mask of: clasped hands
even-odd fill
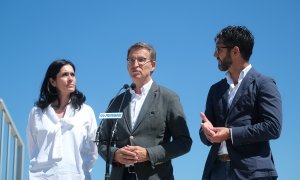
[[[230,132],[229,128],[225,127],[214,127],[210,121],[207,118],[205,114],[201,112],[200,115],[203,120],[201,124],[201,129],[202,127],[203,132],[207,139],[209,141],[212,143],[220,143],[225,140],[230,139]]]
[[[127,145],[117,150],[114,155],[114,161],[115,161],[121,164],[132,164],[142,162],[149,160],[149,156],[147,151],[145,148],[138,146],[131,146]]]

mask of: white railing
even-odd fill
[[[24,144],[18,131],[5,105],[4,101],[0,98],[0,116],[1,120],[0,139],[1,140],[0,145],[0,179],[7,180],[22,180],[23,178],[23,172],[24,150]],[[13,146],[13,149],[11,149],[11,146]]]

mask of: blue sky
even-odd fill
[[[173,90],[179,95],[185,111],[190,132],[194,142],[191,151],[185,155],[173,160],[175,179],[200,179],[209,148],[201,143],[198,134],[200,122],[199,112],[204,111],[205,103],[209,87],[214,83],[224,77],[224,73],[218,70],[216,60],[213,56],[215,45],[213,39],[219,30],[228,25],[245,25],[251,30],[255,37],[255,46],[250,62],[256,70],[274,78],[282,95],[283,105],[283,126],[281,138],[270,142],[272,149],[276,167],[279,175],[279,180],[292,179],[300,179],[299,164],[300,157],[299,128],[300,124],[299,117],[300,88],[298,71],[300,64],[299,54],[300,30],[300,2],[296,0],[260,0],[247,1],[229,0],[225,1],[215,0],[206,1],[202,0],[165,0],[140,1],[134,0],[120,1],[104,1],[96,0],[84,1],[68,0],[60,1],[56,0],[46,1],[31,0],[21,1],[0,0],[0,96],[4,101],[25,143],[25,129],[29,112],[34,102],[38,97],[39,89],[48,65],[57,58],[65,58],[70,60],[75,64],[78,87],[87,97],[87,102],[94,110],[97,116],[106,109],[108,102],[123,85],[131,82],[126,69],[126,58],[127,48],[140,40],[151,44],[157,49],[157,67],[153,77],[156,82]],[[100,157],[96,162],[92,175],[93,179],[104,178],[105,163]],[[26,148],[24,166],[24,175],[27,180],[28,172],[28,157]]]

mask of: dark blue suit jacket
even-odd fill
[[[232,128],[232,139],[226,141],[227,148],[234,171],[240,179],[250,179],[258,177],[277,176],[273,159],[270,147],[269,140],[279,138],[282,124],[282,108],[281,97],[274,80],[257,72],[252,67],[242,82],[234,98],[230,107],[227,107],[227,101],[229,86],[225,78],[222,80],[210,87],[207,99],[205,113],[207,117],[215,127],[228,127]],[[211,172],[216,160],[220,143],[213,144],[208,141],[200,127],[200,138],[203,143],[209,146],[212,145],[205,166],[202,179],[210,179]]]

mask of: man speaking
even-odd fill
[[[151,76],[156,67],[156,53],[153,47],[143,42],[139,42],[130,47],[127,54],[127,68],[135,87],[125,91],[112,100],[107,112],[123,112],[122,118],[118,119],[115,133],[116,145],[109,148],[112,166],[111,180],[133,180],[137,179],[142,180],[174,180],[171,160],[188,152],[191,148],[192,142],[186,122],[185,116],[178,96],[173,92],[159,85],[153,81]],[[108,139],[111,134],[111,130],[114,129],[115,121],[107,120],[103,122],[101,129],[101,139]],[[107,159],[107,146],[105,142],[100,144],[98,151],[102,158]]]

